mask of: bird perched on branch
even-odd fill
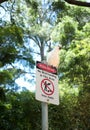
[[[59,45],[57,46],[53,49],[53,50],[48,53],[47,58],[47,64],[54,67],[58,68],[58,66],[60,61],[59,54],[61,48],[63,48]]]

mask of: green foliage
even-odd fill
[[[6,64],[14,62],[18,54],[18,50],[17,47],[22,45],[23,41],[22,35],[23,37],[22,32],[21,28],[20,28],[16,26],[5,26],[7,27],[0,28],[0,65],[1,67],[5,65]]]
[[[0,87],[0,103],[1,105],[4,100],[5,102],[6,96],[5,95],[4,88]]]
[[[13,75],[7,70],[3,70],[5,71],[0,71],[0,84],[4,84],[9,82],[9,81],[13,79]]]
[[[38,7],[38,3],[34,0],[26,0],[27,6],[28,7],[30,7],[31,6],[33,10],[37,11]]]
[[[64,95],[60,100],[60,104],[59,106],[55,106],[51,105],[49,107],[49,117],[51,130],[57,129],[58,130],[64,130],[62,129],[67,130],[73,129],[76,127],[72,127],[73,123],[72,118],[73,120],[73,116],[72,114],[73,110],[77,103],[77,97],[73,94],[68,94],[68,93]]]
[[[60,77],[60,79],[61,95],[66,97],[66,94],[68,94],[68,96],[72,94],[71,91],[71,89],[73,93],[75,89],[75,94],[77,91],[77,95],[75,96],[76,100],[76,103],[74,103],[71,105],[68,103],[69,107],[73,106],[73,108],[71,111],[71,113],[68,112],[68,113],[70,117],[69,122],[71,125],[66,128],[62,128],[65,129],[75,129],[73,128],[80,129],[90,129],[89,122],[90,124],[89,120],[90,114],[89,116],[90,110],[87,108],[89,108],[89,104],[90,94],[89,96],[90,90],[90,80],[89,82],[90,74],[90,50],[89,33],[89,26],[87,30],[88,23],[83,28],[82,32],[80,31],[76,31],[75,37],[74,41],[73,39],[70,46],[67,51],[63,49],[60,54],[61,54],[60,59],[61,57],[60,71],[62,74]],[[72,98],[70,98],[70,102],[72,102]],[[86,33],[84,33],[85,31],[87,29]],[[68,101],[68,98],[66,98],[67,100]],[[74,98],[73,101],[75,101]],[[88,116],[87,114],[88,112]],[[66,91],[67,90],[69,91]],[[65,104],[65,101],[64,102]]]
[[[90,64],[90,44],[87,43],[83,41],[80,42],[79,40],[79,43],[76,43],[76,47],[75,48],[75,44],[74,42],[74,47],[72,50],[73,45],[72,43],[70,50],[69,48],[67,52],[62,51],[61,54],[62,55],[64,56],[60,58],[62,58],[61,61],[60,69],[63,74],[62,78],[65,80],[65,76],[67,80],[67,76],[69,78],[68,82],[70,83],[74,83],[72,84],[77,86],[78,85],[79,85],[84,87],[85,83],[89,88],[90,83],[89,85],[89,80]]]
[[[61,0],[60,1],[56,1],[52,2],[52,6],[53,10],[57,12],[57,11],[61,11],[65,9],[65,2],[64,2]]]
[[[63,18],[62,21],[57,24],[53,31],[51,35],[52,40],[56,42],[60,41],[59,42],[64,46],[66,46],[70,45],[70,43],[73,39],[75,36],[78,25],[78,23],[77,22],[73,20],[74,19],[68,16],[67,16]]]
[[[62,44],[62,49],[60,53],[60,66],[58,70],[59,79],[60,99],[60,106],[49,105],[49,130],[76,130],[74,129],[83,130],[90,130],[90,9],[86,8],[77,7],[68,5],[61,1],[55,0],[55,2],[49,1],[45,3],[41,1],[29,0],[25,1],[21,0],[13,2],[12,6],[9,5],[7,9],[9,8],[10,15],[13,16],[14,24],[12,24],[12,20],[9,22],[0,20],[0,130],[41,130],[41,107],[40,102],[36,101],[33,93],[26,90],[21,92],[17,92],[13,89],[9,90],[11,88],[17,87],[15,80],[29,71],[28,70],[32,71],[34,67],[35,62],[31,53],[35,48],[32,49],[30,45],[34,43],[36,48],[39,47],[40,51],[41,57],[43,57],[41,51],[42,49],[44,52],[44,47],[51,47],[50,44],[55,45],[56,42]],[[15,64],[19,64],[19,67],[16,67]],[[20,66],[21,65],[24,67],[20,68]],[[12,11],[10,11],[12,7]]]
[[[33,68],[33,66],[34,62],[31,55],[29,51],[31,51],[27,49],[24,44],[24,40],[23,36],[24,38],[23,29],[21,27],[14,25],[10,25],[12,24],[8,25],[7,25],[3,27],[0,27],[0,69],[1,67],[0,74],[0,84],[3,85],[3,84],[7,87],[8,84],[10,88],[13,88],[15,84],[15,79],[19,77],[21,74],[26,73],[25,70],[21,70],[18,66],[18,68],[16,67],[15,69],[14,64],[15,63],[17,62],[19,65],[19,62],[23,62],[23,66],[28,64],[29,66]],[[10,83],[11,85],[13,87],[10,87]]]
[[[68,15],[74,18],[74,20],[78,22],[79,24],[79,29],[83,29],[82,28],[86,23],[90,22],[90,9],[88,8],[81,7],[73,6],[68,6],[67,9],[67,15]]]
[[[40,104],[36,101],[35,100],[34,95],[28,91],[22,91],[24,92],[19,93],[21,94],[12,92],[7,93],[7,101],[3,104],[5,105],[0,105],[0,123],[1,121],[0,129],[5,130],[13,130],[11,129],[16,130],[16,129],[19,130],[24,130],[26,129],[31,130],[33,129],[38,130],[40,129],[40,125],[38,123],[40,119],[40,112],[41,112],[40,108]]]

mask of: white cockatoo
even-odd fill
[[[47,58],[47,64],[54,67],[58,68],[58,67],[60,60],[59,53],[61,48],[62,48],[59,44],[58,46],[56,46],[53,50],[48,53]]]

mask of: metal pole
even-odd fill
[[[42,130],[48,130],[48,103],[42,102]],[[46,61],[44,61],[44,43],[42,43],[41,46],[41,61],[44,63],[46,63]]]
[[[48,130],[48,103],[42,102],[42,130]]]

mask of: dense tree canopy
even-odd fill
[[[73,6],[67,3],[74,2],[80,3],[79,1],[65,0],[66,1],[59,0],[55,1],[51,0],[44,1],[40,0],[27,0],[9,1],[5,2],[2,0],[1,3],[5,10],[5,15],[1,18],[0,16],[0,130],[41,130],[41,106],[40,102],[36,101],[35,98],[34,93],[30,92],[24,84],[23,85],[22,91],[19,89],[21,84],[17,84],[16,80],[21,78],[29,83],[31,87],[35,87],[35,62],[39,59],[43,60],[46,58],[47,54],[55,45],[60,44],[62,45],[62,49],[60,53],[60,64],[58,69],[59,85],[60,101],[60,105],[56,106],[49,104],[49,130],[76,130],[74,129],[83,130],[90,130],[90,9],[88,8],[77,6]],[[80,1],[82,3],[86,2]]]

